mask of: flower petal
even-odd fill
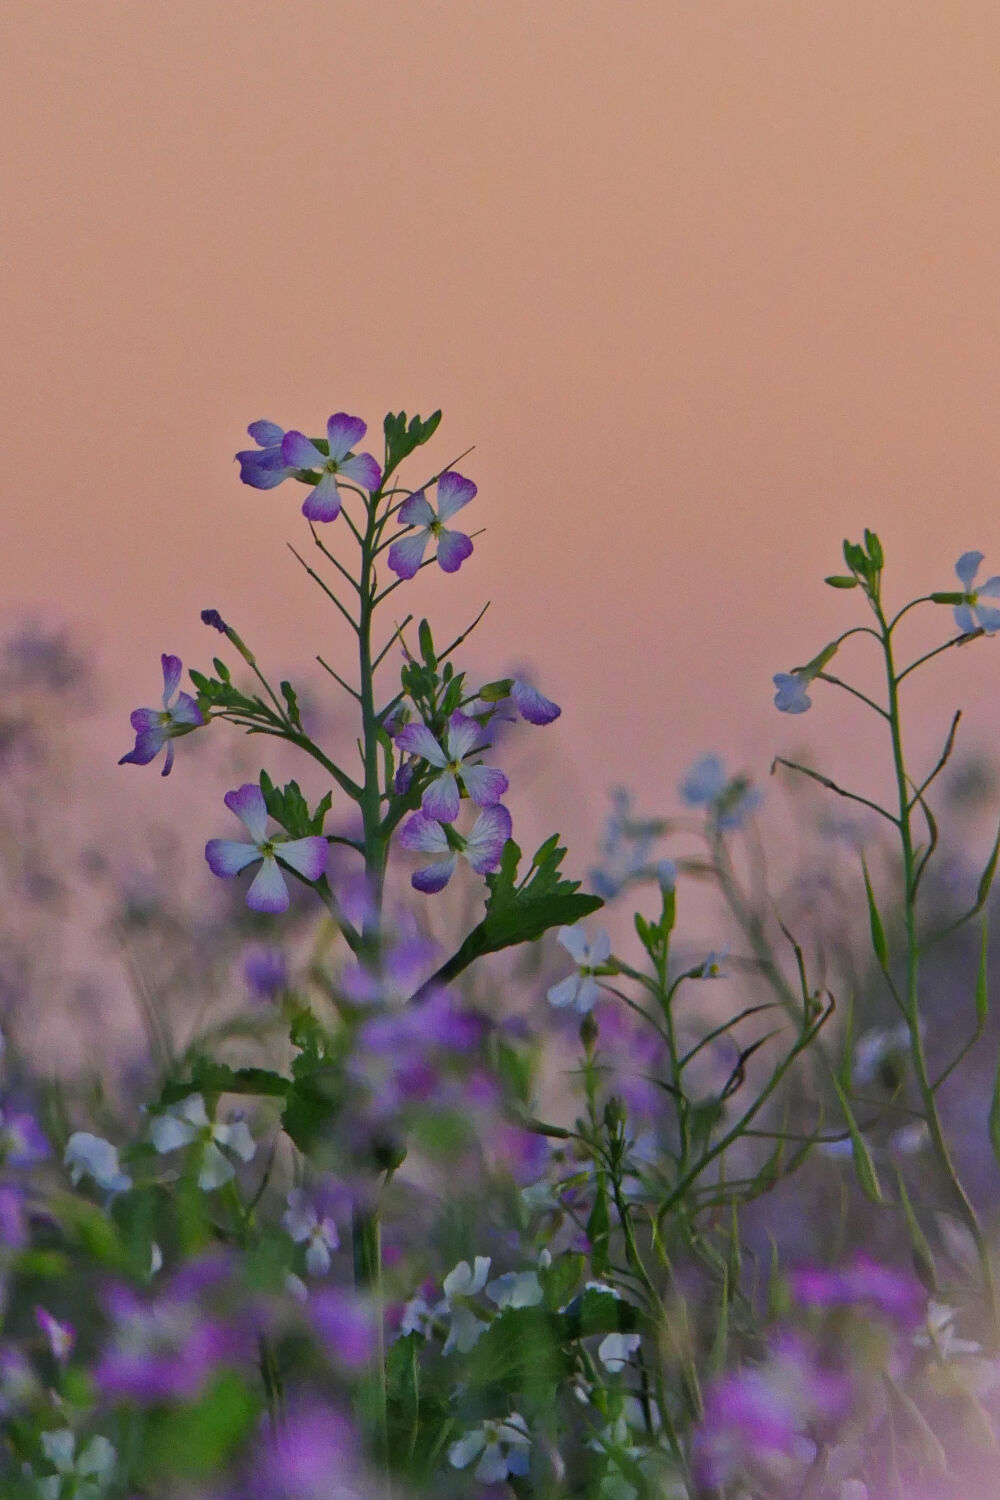
[[[413,888],[425,894],[433,894],[444,888],[454,872],[457,862],[457,855],[453,854],[450,857],[419,869],[411,875],[411,884]]]
[[[449,470],[442,474],[438,481],[438,518],[442,521],[446,520],[472,500],[477,492],[477,486],[470,480],[453,471]]]
[[[431,781],[423,793],[422,808],[427,815],[441,823],[451,823],[457,818],[460,808],[460,793],[455,775],[450,770],[445,770]]]
[[[449,850],[448,841],[440,823],[421,812],[415,812],[400,829],[399,842],[403,848],[416,852],[447,854]]]
[[[315,881],[320,879],[326,868],[329,847],[325,838],[321,836],[309,836],[300,839],[276,843],[274,847],[277,858],[308,880]]]
[[[196,701],[191,695],[182,691],[178,696],[177,701],[170,710],[171,719],[174,724],[191,724],[197,726],[203,726],[205,721]]]
[[[516,678],[512,684],[511,694],[518,712],[523,719],[535,725],[546,725],[561,715],[561,708],[529,684]]]
[[[188,1145],[196,1138],[197,1130],[191,1123],[180,1119],[174,1115],[165,1113],[154,1118],[150,1124],[150,1136],[157,1153],[164,1154]]]
[[[285,464],[295,469],[310,469],[325,467],[326,459],[314,443],[298,430],[292,430],[285,433],[281,446],[282,457]]]
[[[249,434],[261,448],[280,446],[284,435],[284,429],[275,423],[263,419],[251,423],[247,430]]]
[[[234,876],[261,857],[257,845],[239,841],[216,838],[207,842],[205,849],[205,857],[213,874],[221,878],[226,878]]]
[[[247,892],[246,903],[252,910],[273,914],[286,910],[290,903],[290,899],[287,885],[275,858],[271,855],[264,855],[261,868]]]
[[[996,633],[1000,628],[1000,610],[990,606],[978,605],[975,609],[975,615],[980,626],[989,634]]]
[[[981,584],[977,585],[976,591],[979,596],[1000,597],[1000,576],[993,576]]]
[[[302,513],[310,520],[326,523],[335,520],[341,510],[341,498],[335,476],[329,469],[324,471],[315,487],[311,488],[302,506]]]
[[[964,604],[954,607],[954,619],[959,630],[964,634],[973,632],[978,628],[969,605]]]
[[[463,766],[461,776],[465,787],[472,801],[482,808],[498,804],[508,789],[508,778],[499,769],[483,765]]]
[[[590,967],[606,963],[611,953],[611,938],[605,929],[598,928],[590,945],[589,956]]]
[[[256,1151],[256,1145],[245,1121],[237,1120],[230,1124],[216,1125],[213,1132],[214,1138],[219,1145],[223,1145],[231,1150],[245,1162],[252,1160]]]
[[[213,1141],[206,1146],[198,1179],[198,1186],[204,1191],[211,1191],[223,1185],[235,1176],[235,1168]]]
[[[361,419],[342,412],[331,415],[327,423],[327,435],[331,458],[339,464],[347,455],[364,437],[367,431],[367,424]]]
[[[224,798],[225,805],[242,821],[255,842],[259,844],[266,840],[267,822],[267,812],[263,794],[258,783],[245,783],[239,788],[228,792]]]
[[[415,576],[421,566],[428,541],[429,534],[425,529],[396,540],[390,547],[387,559],[387,565],[398,577],[408,580]]]
[[[342,476],[369,491],[377,491],[382,479],[382,471],[374,457],[366,452],[345,460],[338,465],[338,471]]]
[[[437,560],[442,570],[450,574],[458,571],[462,563],[474,551],[471,539],[463,533],[446,529],[438,532]]]
[[[955,564],[955,571],[967,592],[971,592],[975,575],[985,555],[978,551],[969,551],[962,554]]]
[[[585,964],[589,961],[590,948],[585,929],[580,922],[571,926],[562,926],[557,933],[557,940],[579,966]]]
[[[166,740],[166,736],[162,728],[158,725],[154,728],[138,732],[134,749],[119,760],[118,764],[133,763],[139,765],[144,765],[150,763],[162,748]]]
[[[410,495],[401,505],[397,513],[397,520],[399,524],[428,527],[436,519],[435,513],[422,489]]]
[[[164,688],[163,693],[163,701],[165,708],[168,700],[178,688],[182,672],[182,663],[180,657],[165,654],[161,655],[161,664],[163,675]]]
[[[424,724],[408,724],[397,734],[396,745],[410,754],[419,756],[433,766],[442,769],[446,766],[448,758],[430,730]]]
[[[574,1005],[580,981],[579,975],[575,972],[549,988],[547,992],[547,1001],[558,1008],[566,1008]]]
[[[512,826],[510,812],[500,804],[483,810],[476,820],[464,851],[472,868],[480,875],[498,868],[505,844],[511,836]]]
[[[240,481],[251,487],[264,490],[276,487],[289,477],[292,467],[284,462],[281,446],[260,450],[256,449],[239,451],[235,456],[240,465]]]
[[[462,761],[482,738],[483,732],[478,721],[457,709],[451,716],[448,722],[446,741],[449,759],[453,761]]]
[[[476,1428],[466,1433],[464,1437],[455,1442],[449,1447],[448,1456],[451,1466],[460,1469],[467,1467],[482,1451],[486,1442],[485,1434],[482,1428]]]

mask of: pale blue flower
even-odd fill
[[[985,555],[976,550],[963,553],[956,563],[955,570],[963,586],[966,596],[965,603],[954,607],[954,617],[959,629],[965,634],[981,629],[988,635],[1000,631],[1000,609],[978,603],[982,596],[1000,598],[1000,576],[994,576],[974,589],[974,580]]]

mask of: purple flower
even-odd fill
[[[325,454],[301,432],[294,430],[285,433],[281,443],[283,461],[294,470],[320,470],[320,477],[302,506],[302,512],[310,521],[331,522],[339,515],[342,503],[337,481],[338,475],[370,491],[377,489],[381,481],[381,469],[372,455],[367,453],[350,456],[352,448],[364,438],[368,426],[362,419],[343,413],[334,413],[326,423],[329,454]]]
[[[310,1275],[319,1276],[327,1273],[331,1265],[331,1252],[339,1248],[340,1238],[335,1220],[327,1215],[321,1216],[315,1205],[309,1202],[302,1189],[293,1189],[287,1196],[287,1208],[281,1222],[295,1244],[306,1244],[306,1268]]]
[[[249,948],[244,958],[243,971],[245,979],[252,992],[260,999],[273,1000],[287,989],[289,979],[287,957],[281,949],[262,945]]]
[[[400,524],[417,529],[392,544],[388,552],[387,566],[402,579],[411,579],[420,568],[428,542],[433,538],[437,541],[437,561],[444,572],[455,573],[473,550],[473,543],[466,534],[445,528],[444,523],[476,496],[477,488],[474,483],[451,470],[441,474],[437,482],[438,508],[436,513],[421,489],[404,500],[397,514],[397,520]]]
[[[214,609],[206,609],[201,611],[201,619],[204,624],[224,634],[228,633],[228,627],[218,611]]]
[[[449,828],[447,834],[443,825],[422,811],[414,813],[402,827],[399,838],[400,844],[410,851],[438,855],[438,859],[414,872],[410,880],[414,888],[427,894],[439,891],[447,884],[455,870],[459,854],[463,855],[477,874],[485,874],[499,867],[505,844],[511,836],[512,826],[509,811],[499,804],[487,808],[479,814],[468,838]]]
[[[27,1218],[23,1193],[17,1186],[3,1184],[0,1188],[0,1245],[20,1249],[28,1243],[29,1235]]]
[[[778,673],[773,675],[773,682],[777,690],[774,699],[775,706],[779,711],[794,714],[805,712],[812,706],[807,690],[812,679],[801,671],[793,673]]]
[[[554,721],[561,713],[561,708],[552,701],[545,697],[535,688],[521,679],[514,679],[511,690],[511,697],[520,716],[533,725],[542,726]]]
[[[37,1305],[35,1309],[36,1321],[46,1338],[53,1357],[61,1366],[67,1363],[75,1342],[75,1331],[72,1325],[61,1323],[44,1308]]]
[[[370,1362],[375,1352],[378,1335],[375,1309],[350,1290],[332,1288],[314,1295],[309,1301],[309,1311],[313,1327],[332,1360],[338,1365],[351,1371],[361,1370]]]
[[[860,1251],[845,1266],[836,1269],[820,1267],[800,1267],[790,1271],[789,1280],[793,1298],[802,1305],[823,1308],[852,1306],[873,1308],[889,1319],[905,1326],[915,1326],[922,1321],[927,1300],[926,1292],[910,1270],[899,1270],[880,1264]]]
[[[269,489],[277,486],[294,473],[294,466],[287,463],[282,454],[282,442],[285,432],[279,425],[265,420],[260,420],[249,425],[248,432],[258,445],[257,449],[245,450],[235,454],[241,468],[240,477],[242,482],[258,489]]]
[[[437,945],[425,937],[415,934],[402,938],[391,947],[380,951],[377,962],[352,961],[345,965],[340,977],[340,990],[348,1001],[359,1006],[368,1006],[379,1003],[393,1007],[403,1004],[413,993],[437,951]]]
[[[967,633],[980,629],[991,635],[1000,630],[1000,612],[997,608],[979,604],[981,596],[1000,598],[1000,576],[991,577],[977,588],[972,587],[974,580],[985,555],[977,551],[963,553],[955,565],[955,571],[963,585],[966,596],[966,602],[954,608],[955,621],[961,631]]]
[[[186,692],[179,692],[175,703],[171,707],[169,700],[179,686],[182,670],[182,663],[179,657],[163,654],[161,658],[164,686],[161,709],[145,708],[135,710],[131,715],[131,727],[136,733],[136,742],[132,751],[122,757],[118,764],[133,763],[141,766],[150,763],[166,744],[166,758],[161,775],[167,776],[172,768],[174,756],[173,739],[206,724],[202,714],[194,699]]]
[[[259,1500],[359,1500],[374,1493],[367,1485],[366,1477],[358,1471],[359,1438],[347,1418],[325,1407],[311,1404],[292,1407],[285,1416],[275,1440],[257,1455],[252,1477],[253,1493]]]
[[[308,881],[319,881],[327,864],[328,846],[324,836],[311,836],[289,841],[285,835],[267,835],[267,810],[260,786],[248,783],[225,795],[225,804],[244,824],[251,836],[251,842],[213,838],[206,844],[205,857],[213,873],[222,878],[234,876],[249,865],[259,860],[263,862],[246,895],[247,905],[254,910],[275,914],[286,910],[290,903],[288,889],[278,864],[278,859]]]
[[[502,772],[479,763],[467,764],[465,758],[474,752],[482,732],[477,721],[456,710],[448,720],[444,750],[425,724],[409,724],[398,733],[396,743],[402,750],[419,756],[441,772],[427,785],[422,798],[422,810],[436,821],[451,823],[458,815],[460,807],[459,779],[473,803],[481,807],[497,806],[508,787],[508,780]]]
[[[126,1286],[114,1286],[105,1295],[105,1307],[114,1327],[93,1372],[98,1388],[108,1396],[127,1398],[141,1405],[192,1399],[203,1388],[217,1366],[238,1354],[238,1340],[233,1332],[206,1315],[198,1303],[196,1289],[177,1280],[154,1299],[145,1299]]]
[[[7,1166],[30,1167],[46,1159],[51,1153],[50,1144],[34,1117],[26,1112],[10,1114],[0,1111],[0,1157]]]

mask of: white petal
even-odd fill
[[[197,1185],[204,1191],[211,1191],[221,1186],[235,1176],[235,1170],[232,1164],[212,1141],[206,1147]]]
[[[557,939],[578,965],[588,963],[590,950],[584,927],[579,923],[572,926],[564,926],[559,929]]]
[[[150,1136],[156,1150],[163,1154],[190,1144],[197,1137],[197,1131],[193,1126],[168,1113],[153,1118],[150,1125]]]
[[[471,1431],[450,1446],[448,1453],[449,1461],[452,1466],[460,1469],[465,1467],[482,1452],[486,1441],[484,1432],[479,1428]]]

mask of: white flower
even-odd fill
[[[543,1299],[543,1291],[538,1275],[534,1270],[522,1273],[506,1273],[490,1282],[486,1287],[486,1295],[499,1309],[528,1307],[538,1305]]]
[[[946,1360],[957,1355],[980,1353],[981,1345],[977,1342],[960,1338],[954,1332],[953,1323],[957,1309],[930,1299],[928,1306],[925,1328],[914,1334],[912,1342],[916,1347],[934,1350],[939,1359]]]
[[[58,1473],[39,1480],[39,1492],[44,1500],[58,1500],[64,1492],[64,1478],[71,1476],[77,1481],[71,1492],[77,1500],[97,1500],[104,1494],[111,1479],[116,1461],[116,1451],[104,1436],[95,1436],[77,1457],[75,1453],[76,1438],[69,1428],[43,1432],[40,1439],[43,1453]]]
[[[220,1187],[235,1176],[235,1168],[219,1147],[225,1146],[247,1163],[255,1155],[255,1145],[246,1124],[240,1120],[222,1124],[209,1120],[201,1094],[191,1094],[154,1118],[150,1127],[151,1138],[157,1151],[163,1154],[196,1142],[201,1143],[203,1151],[198,1180],[199,1187],[206,1191]]]
[[[288,1209],[282,1217],[281,1223],[295,1243],[309,1242],[306,1254],[306,1267],[310,1275],[319,1276],[329,1271],[331,1263],[331,1252],[340,1246],[340,1238],[335,1222],[329,1217],[321,1219],[302,1191],[294,1188],[287,1196]]]
[[[401,1337],[416,1332],[425,1338],[430,1338],[432,1325],[438,1312],[438,1308],[432,1309],[424,1297],[418,1295],[405,1304],[400,1324]],[[441,1309],[446,1309],[447,1303],[441,1303]]]
[[[509,1474],[522,1475],[527,1473],[529,1465],[530,1438],[525,1420],[516,1412],[503,1421],[489,1420],[468,1432],[449,1448],[448,1457],[452,1466],[459,1469],[466,1468],[475,1458],[480,1459],[473,1474],[480,1483],[491,1484],[502,1482]]]
[[[445,1306],[442,1310],[451,1311],[451,1324],[443,1351],[446,1355],[456,1349],[462,1353],[468,1353],[472,1349],[487,1325],[475,1316],[464,1300],[478,1294],[485,1287],[491,1264],[491,1257],[476,1256],[473,1269],[464,1259],[444,1278],[443,1289],[445,1296]]]
[[[547,996],[550,1003],[559,1008],[572,1007],[581,1014],[589,1012],[602,992],[594,976],[595,972],[607,963],[611,952],[611,939],[605,929],[598,929],[592,943],[588,941],[583,924],[559,928],[557,939],[575,961],[576,971],[548,989]]]
[[[121,1170],[117,1148],[107,1140],[87,1132],[75,1132],[69,1137],[64,1157],[64,1164],[70,1168],[71,1181],[76,1186],[84,1175],[90,1175],[99,1187],[110,1193],[123,1192],[132,1186],[132,1178]]]
[[[617,1374],[623,1370],[629,1359],[638,1349],[641,1341],[640,1335],[636,1333],[628,1334],[614,1332],[608,1334],[602,1341],[598,1349],[598,1356],[610,1373]]]

